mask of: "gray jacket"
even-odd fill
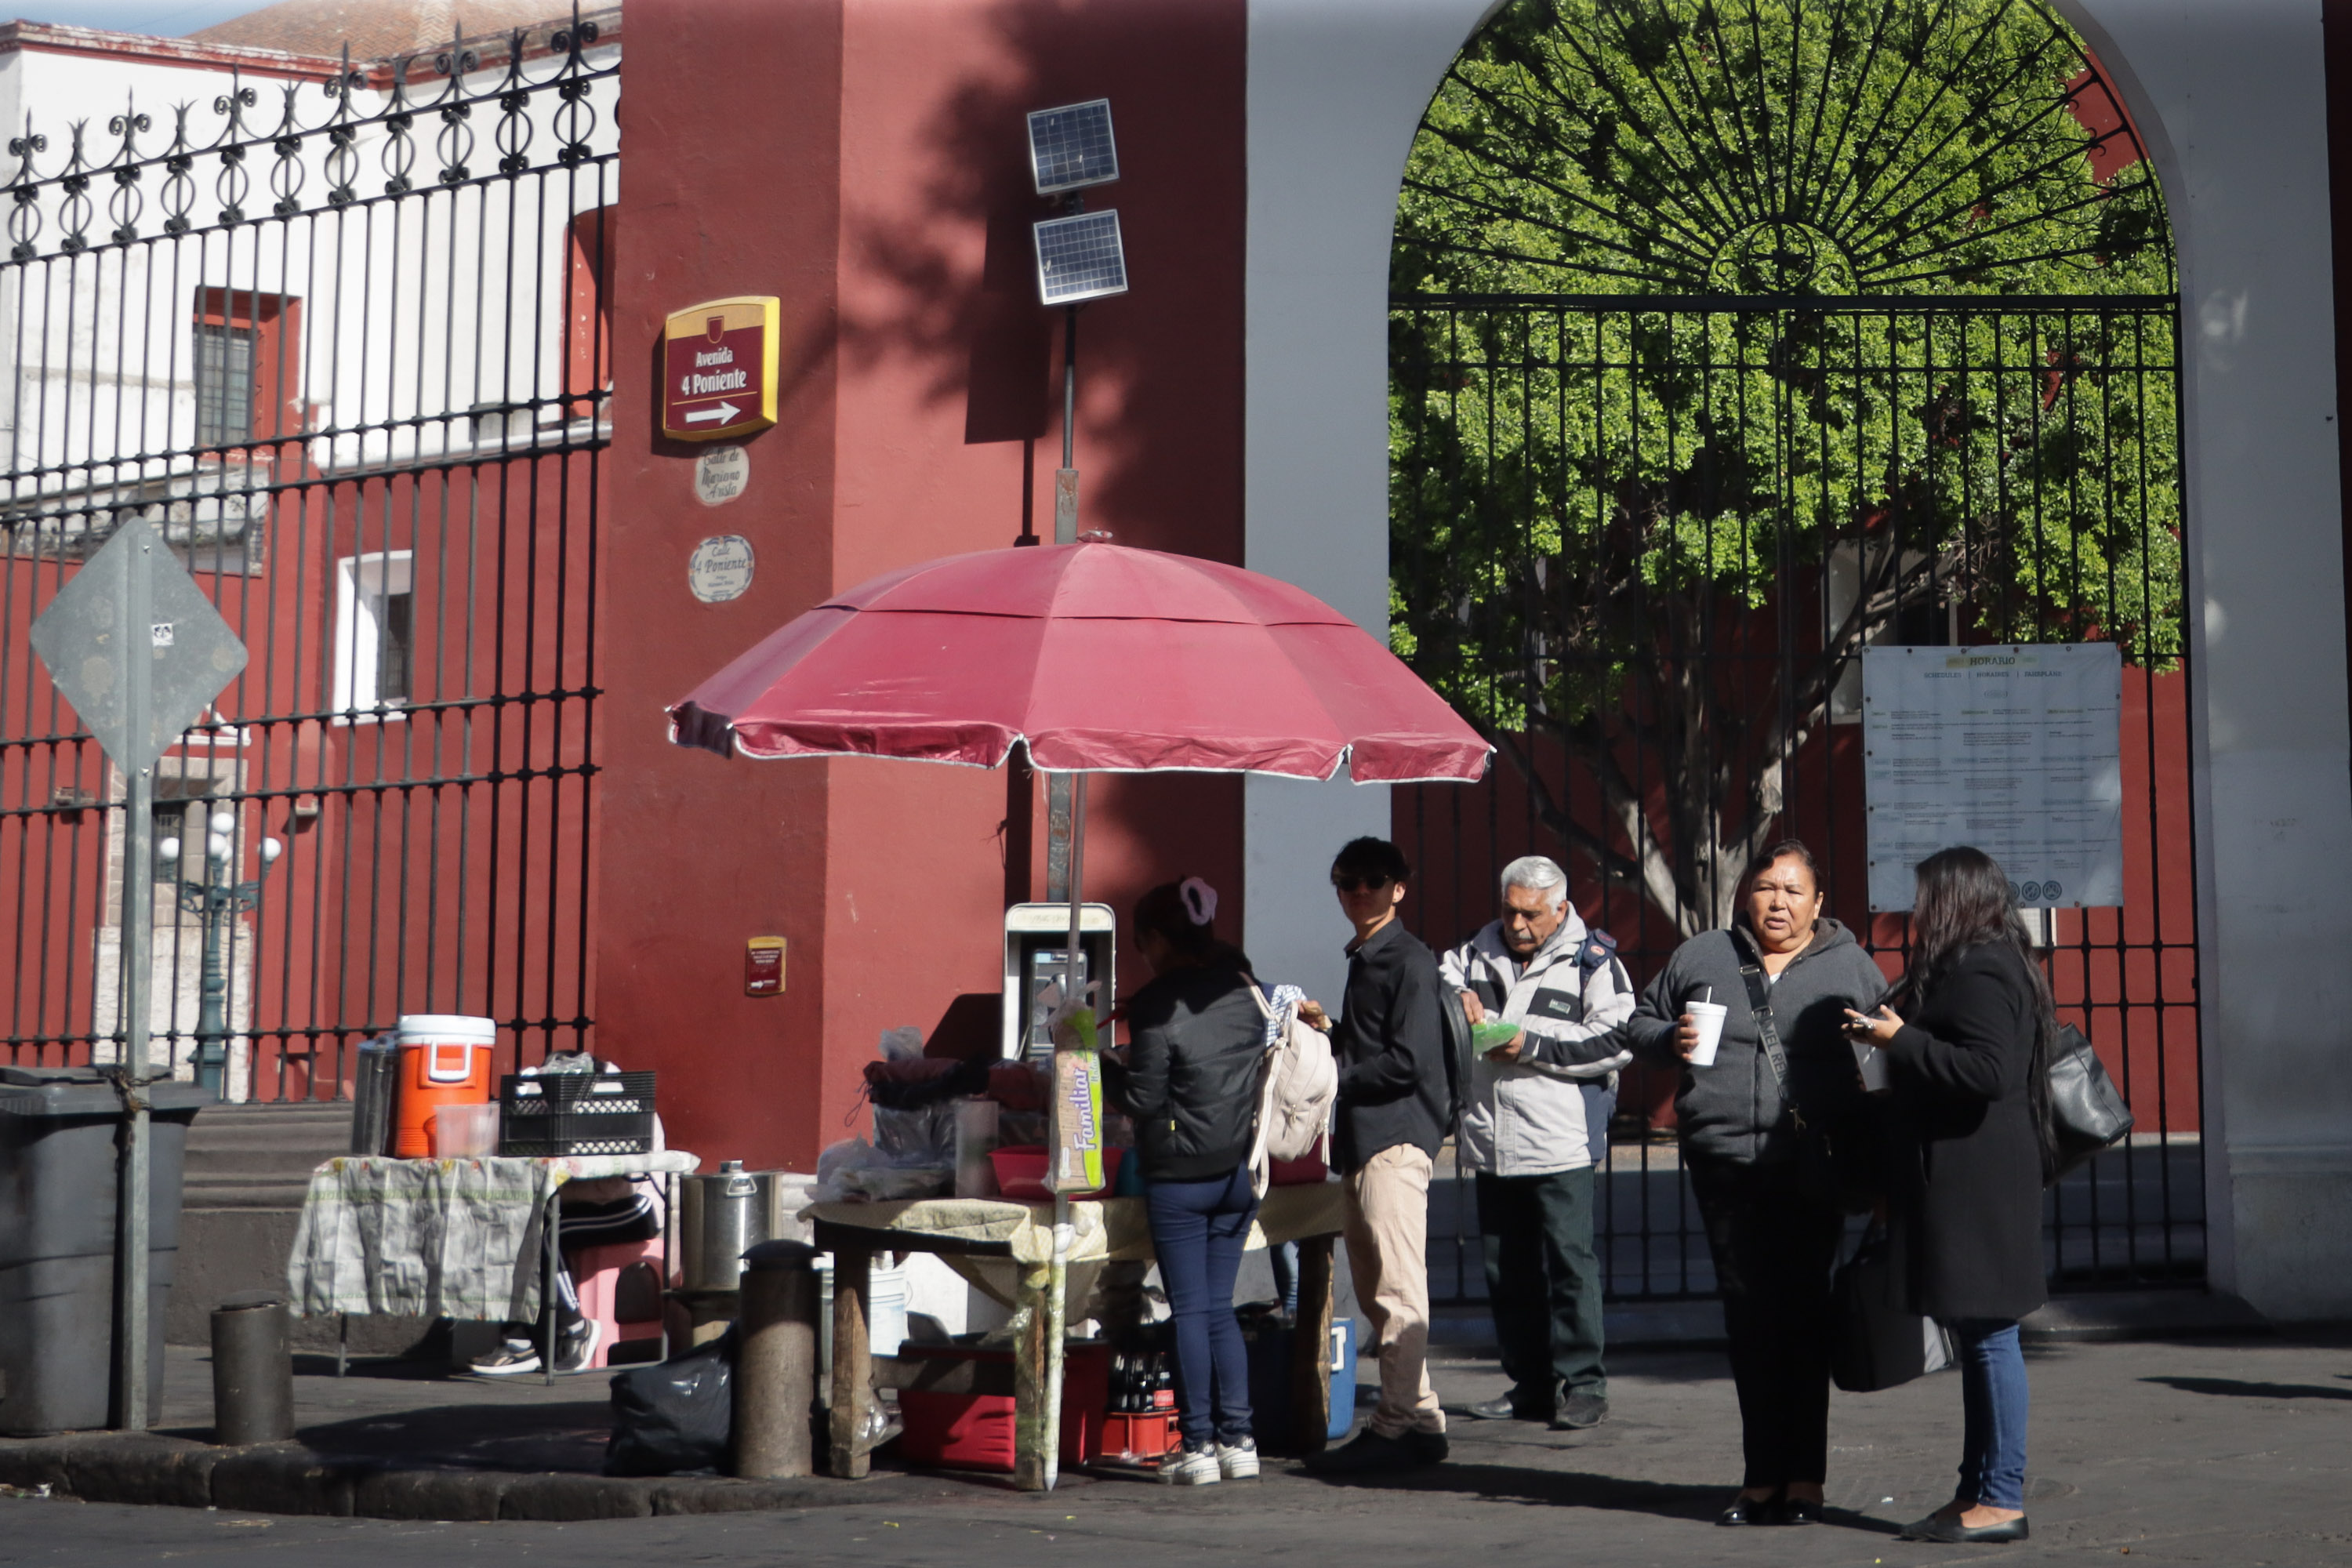
[[[1794,1156],[1794,1129],[1768,1059],[1760,1048],[1740,964],[1755,955],[1753,940],[1745,929],[1700,933],[1683,943],[1647,988],[1623,1036],[1636,1056],[1650,1063],[1681,1069],[1675,1106],[1683,1146],[1692,1154],[1738,1163],[1776,1163]],[[1872,1012],[1889,987],[1883,973],[1842,923],[1823,917],[1811,943],[1785,967],[1768,993],[1796,1097],[1810,1123],[1826,1126],[1859,1107],[1862,1092],[1851,1047],[1843,1033],[1845,1007]],[[1728,1008],[1717,1059],[1709,1068],[1693,1068],[1682,1062],[1673,1042],[1677,1020],[1689,1001],[1709,999]]]
[[[1527,1036],[1516,1063],[1496,1063],[1479,1056],[1460,1076],[1463,1100],[1459,1149],[1470,1169],[1505,1177],[1549,1174],[1591,1165],[1596,1131],[1605,1138],[1605,1110],[1614,1072],[1632,1058],[1616,1031],[1633,1013],[1635,1000],[1629,976],[1612,953],[1588,971],[1578,962],[1588,931],[1571,908],[1558,931],[1522,964],[1502,942],[1500,921],[1491,923],[1441,960],[1442,976],[1451,988],[1477,994],[1488,1014],[1521,1026]]]

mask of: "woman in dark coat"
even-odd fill
[[[1848,1125],[1866,1107],[1843,1027],[1854,1008],[1870,1006],[1885,994],[1885,977],[1847,929],[1825,914],[1825,894],[1811,851],[1793,839],[1763,850],[1743,872],[1733,927],[1686,940],[1651,983],[1622,1037],[1640,1058],[1683,1069],[1676,1104],[1682,1154],[1716,1268],[1741,1418],[1744,1472],[1741,1489],[1717,1518],[1721,1525],[1808,1524],[1822,1518],[1828,1453],[1830,1280],[1844,1218],[1834,1194],[1821,1190],[1800,1165],[1800,1111],[1808,1126]],[[1694,1002],[1727,1007],[1713,1064],[1690,1066],[1698,1037]],[[1790,1081],[1769,1061],[1749,992],[1749,971],[1764,990]]]
[[[1900,1124],[1916,1158],[1915,1179],[1906,1162],[1893,1196],[1908,1251],[1914,1310],[1942,1321],[1960,1343],[1964,1406],[1963,1455],[1954,1500],[1903,1532],[1911,1540],[2002,1542],[2028,1539],[2023,1494],[2028,1393],[2017,1321],[2045,1300],[2042,1254],[2042,1046],[2052,1014],[2051,996],[2000,867],[1978,848],[1958,847],[1939,852],[1918,866],[1908,971],[1895,1001],[1871,1017],[1853,1014],[1852,1034],[1885,1050]]]
[[[1259,1069],[1266,1048],[1265,1013],[1255,997],[1246,957],[1213,937],[1214,891],[1197,878],[1153,888],[1139,900],[1133,917],[1135,942],[1155,974],[1125,1005],[1130,1042],[1125,1062],[1107,1058],[1107,1087],[1115,1104],[1133,1119],[1153,1246],[1173,1320],[1183,1447],[1162,1462],[1160,1479],[1173,1485],[1201,1485],[1257,1477],[1245,1348],[1233,1309],[1234,1279],[1259,1203],[1248,1163],[1257,1121]]]

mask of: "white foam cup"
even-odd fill
[[[1866,1039],[1850,1039],[1864,1089],[1868,1091],[1874,1092],[1891,1089],[1891,1080],[1888,1061],[1885,1052],[1873,1042]]]
[[[1710,1066],[1715,1062],[1727,1010],[1727,1005],[1709,1002],[1689,1002],[1685,1005],[1684,1012],[1692,1017],[1697,1029],[1698,1038],[1696,1049],[1687,1059],[1690,1066],[1697,1068]]]

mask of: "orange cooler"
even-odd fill
[[[492,1101],[491,1052],[497,1037],[492,1019],[465,1016],[412,1015],[398,1019],[399,1089],[393,1153],[403,1158],[426,1157],[432,1152],[432,1122],[440,1106],[482,1104]]]

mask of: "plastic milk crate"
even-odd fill
[[[656,1074],[650,1070],[532,1076],[504,1075],[499,1090],[499,1153],[513,1157],[640,1153],[652,1150]]]

